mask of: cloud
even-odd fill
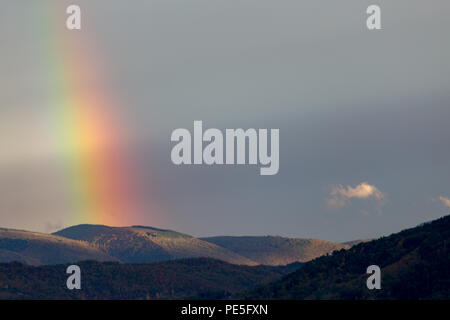
[[[335,209],[347,206],[350,202],[351,199],[375,199],[378,203],[379,208],[384,204],[385,194],[373,185],[371,185],[367,182],[363,182],[354,187],[350,186],[343,187],[343,185],[333,186],[329,198],[326,200],[328,208]]]
[[[446,197],[442,196],[441,196],[437,199],[440,199],[438,200],[442,202],[442,205],[443,203],[446,207],[450,208],[450,199]]]

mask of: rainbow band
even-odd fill
[[[121,118],[115,108],[111,94],[103,85],[106,81],[100,75],[100,62],[88,49],[93,47],[87,46],[83,31],[69,31],[64,28],[64,21],[53,21],[54,29],[52,25],[52,19],[48,19],[49,23],[45,31],[45,38],[48,39],[47,52],[50,77],[49,84],[53,89],[52,98],[53,106],[50,113],[55,131],[56,147],[62,156],[64,169],[70,182],[70,189],[72,194],[73,220],[78,222],[113,225],[123,225],[131,221],[138,221],[140,213],[136,205],[138,200],[133,189],[133,182],[136,176],[131,169],[132,165],[126,161],[123,152],[124,143],[123,126],[119,119]],[[63,16],[64,8],[58,8],[58,15],[50,14],[48,18]]]

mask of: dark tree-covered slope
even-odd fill
[[[78,263],[81,269],[81,290],[68,290],[66,286],[67,275],[66,271],[67,265],[52,265],[35,267],[15,262],[0,264],[0,299],[176,299],[197,298],[222,299],[238,293],[260,284],[272,281],[298,268],[300,263],[282,267],[256,266],[239,266],[208,258],[192,258],[164,262],[137,264],[120,264],[116,262],[103,262],[88,261]]]
[[[429,223],[369,242],[359,244],[348,250],[343,250],[336,252],[332,255],[324,256],[304,264],[299,270],[286,276],[279,280],[246,293],[242,297],[253,299],[450,299],[450,215]],[[381,290],[368,290],[366,284],[367,277],[366,269],[369,265],[378,265],[381,269]]]

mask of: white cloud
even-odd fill
[[[450,199],[446,197],[442,196],[439,197],[439,201],[441,201],[446,207],[450,208]]]
[[[363,182],[354,187],[350,186],[346,186],[340,185],[332,187],[329,198],[326,200],[328,208],[334,209],[343,207],[348,205],[351,199],[369,199],[369,198],[377,200],[380,206],[382,206],[386,195],[373,185],[371,185],[367,182]]]

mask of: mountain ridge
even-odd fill
[[[331,253],[336,250],[346,249],[350,248],[350,245],[330,242],[322,240],[305,238],[287,238],[279,236],[220,236],[216,237],[199,238],[223,247],[246,257],[260,264],[271,265],[286,265],[295,262],[305,262],[322,255]]]
[[[317,257],[343,248],[348,249],[348,245],[335,243],[314,239],[288,238],[276,236],[248,236],[236,237],[228,236],[199,238],[172,230],[140,225],[135,225],[124,227],[114,227],[98,224],[79,224],[49,234],[20,230],[0,228],[0,262],[17,261],[32,265],[52,264],[87,260],[110,261],[116,261],[124,263],[146,263],[178,259],[204,257],[216,259],[234,264],[251,266],[260,264],[278,266],[298,262],[305,262]]]
[[[320,257],[306,263],[298,270],[274,282],[257,288],[241,295],[246,299],[382,299],[411,300],[424,299],[448,299],[450,295],[450,229],[450,214],[443,217],[372,241],[360,243],[347,250],[336,251],[333,255]],[[378,265],[381,269],[381,290],[369,290],[366,285],[367,276],[366,270],[369,265]]]
[[[161,229],[150,227],[111,227],[100,225],[79,225],[67,228],[52,234],[72,239],[86,241],[95,247],[100,249],[123,262],[136,263],[154,262],[184,258],[203,257],[208,257],[217,259],[236,264],[249,265],[256,265],[257,263],[219,246],[203,241],[194,237],[170,230]]]
[[[95,259],[99,261],[116,261],[116,259],[99,250],[88,243],[83,241],[73,240],[57,236],[35,232],[20,230],[0,228],[0,261],[3,262],[14,260],[32,265],[53,264],[72,262],[75,260],[88,260]]]

